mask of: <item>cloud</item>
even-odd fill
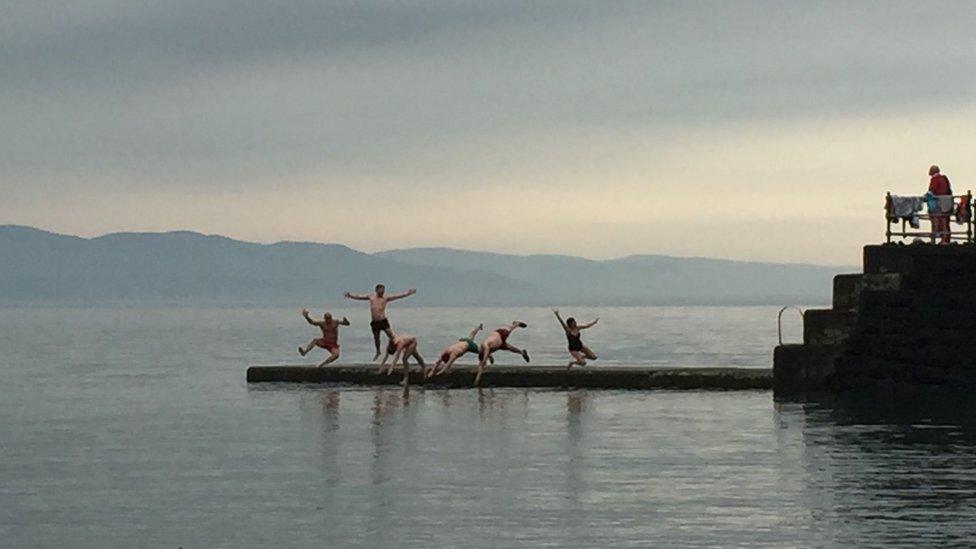
[[[975,14],[965,2],[928,5],[911,2],[785,4],[778,2],[355,2],[119,1],[17,2],[0,9],[0,115],[6,123],[0,139],[0,189],[7,202],[0,215],[75,232],[129,228],[144,219],[142,228],[203,228],[266,241],[272,235],[315,236],[300,226],[260,221],[286,215],[291,203],[308,218],[316,214],[302,202],[315,199],[331,215],[337,203],[373,199],[369,206],[344,206],[348,224],[370,214],[386,220],[342,236],[367,249],[444,242],[455,229],[441,218],[445,212],[484,213],[489,225],[532,216],[535,229],[548,235],[564,215],[592,223],[639,223],[641,214],[680,224],[684,216],[662,207],[683,183],[737,206],[706,214],[735,220],[757,215],[769,221],[797,214],[796,196],[819,191],[810,209],[857,215],[885,185],[884,174],[905,172],[936,157],[952,161],[973,118],[971,90],[976,83]],[[44,223],[62,197],[73,197],[74,215]],[[510,209],[500,207],[515,191],[532,198]],[[137,206],[139,195],[157,200],[158,213]],[[854,193],[846,203],[828,198],[823,192],[842,193]],[[617,243],[604,250],[607,255],[635,247]],[[555,237],[525,247],[549,250]],[[400,230],[410,212],[423,220]],[[939,132],[932,120],[958,133]],[[462,230],[469,242],[479,233]],[[854,179],[865,188],[843,186]]]

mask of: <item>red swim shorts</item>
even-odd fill
[[[339,346],[336,341],[328,341],[322,338],[314,339],[314,344],[317,346],[327,350],[331,353],[338,352]]]

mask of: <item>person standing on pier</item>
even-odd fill
[[[590,323],[579,325],[574,317],[569,317],[564,321],[560,315],[559,311],[554,308],[553,312],[560,323],[564,331],[568,341],[568,349],[573,360],[567,364],[567,371],[574,365],[584,366],[587,364],[585,359],[596,360],[597,356],[590,348],[582,343],[581,338],[581,330],[587,329],[597,324],[599,317]]]
[[[479,362],[475,382],[475,386],[479,385],[482,376],[485,368],[490,359],[493,363],[492,355],[496,350],[503,349],[521,355],[527,364],[530,360],[527,350],[522,350],[508,343],[508,338],[515,329],[520,328],[526,328],[528,324],[516,320],[507,326],[498,328],[489,333],[479,346]]]
[[[930,182],[928,190],[935,198],[935,208],[930,208],[930,217],[932,226],[933,242],[935,242],[936,236],[940,236],[940,244],[948,244],[951,240],[949,219],[952,208],[952,191],[950,182],[947,176],[942,174],[938,165],[932,165],[929,170]]]
[[[468,352],[475,353],[479,353],[479,346],[474,340],[478,332],[483,329],[483,324],[480,324],[472,330],[467,337],[461,338],[456,342],[443,349],[436,363],[427,371],[426,376],[428,378],[444,373],[450,370],[456,360]],[[489,358],[492,362],[494,358]]]
[[[301,313],[304,318],[309,324],[320,328],[322,337],[314,339],[305,347],[299,346],[298,351],[300,355],[304,357],[310,352],[313,347],[321,347],[330,353],[330,357],[321,363],[318,367],[322,367],[333,362],[339,358],[340,353],[338,341],[338,332],[339,326],[349,326],[350,322],[344,316],[342,320],[335,320],[329,312],[324,313],[322,321],[315,320],[311,318],[307,309],[303,309]]]
[[[385,312],[386,307],[389,302],[405,298],[415,294],[417,289],[412,289],[400,294],[386,295],[384,284],[377,284],[373,294],[355,294],[347,292],[343,295],[348,299],[369,301],[371,316],[370,325],[374,339],[375,349],[374,361],[381,355],[380,334],[384,331],[391,343],[394,335]]]

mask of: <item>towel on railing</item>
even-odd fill
[[[964,224],[969,222],[972,217],[972,213],[970,204],[968,198],[964,198],[959,201],[955,209],[956,222],[959,224]]]
[[[930,192],[927,192],[923,197],[923,199],[926,203],[929,215],[948,215],[952,213],[954,204],[952,195],[934,195]]]
[[[923,197],[915,196],[893,196],[891,198],[891,208],[890,217],[907,220],[913,228],[919,228],[918,212],[922,210],[924,202]]]
[[[954,201],[953,196],[949,195],[943,196],[938,196],[938,205],[939,213],[946,215],[952,214],[954,210]]]

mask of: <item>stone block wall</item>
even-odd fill
[[[897,385],[931,385],[976,389],[976,245],[937,246],[926,244],[902,245],[893,244],[864,247],[864,274],[837,275],[834,280],[833,309],[811,310],[804,315],[804,345],[780,346],[774,352],[774,378],[777,390],[786,392],[824,389],[842,391],[866,387]]]

